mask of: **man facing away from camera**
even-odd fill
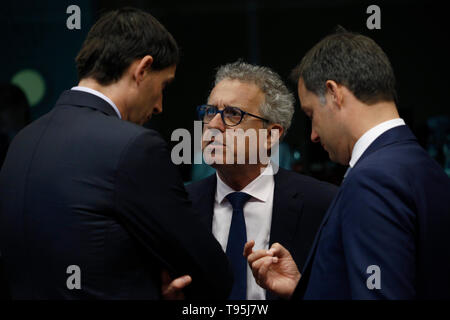
[[[233,268],[235,282],[229,299],[240,300],[260,300],[277,298],[276,294],[268,293],[256,283],[243,255],[243,249],[247,240],[251,240],[257,249],[268,249],[272,243],[281,242],[291,251],[294,259],[299,266],[304,264],[320,223],[337,190],[336,186],[278,167],[276,162],[269,161],[271,155],[276,158],[275,148],[289,129],[294,111],[294,98],[278,75],[267,67],[257,66],[240,61],[221,66],[216,73],[214,86],[205,105],[199,107],[199,117],[204,123],[202,143],[203,154],[206,162],[216,169],[216,173],[204,179],[186,186],[193,204],[228,256]]]
[[[228,297],[232,283],[232,273],[226,256],[212,234],[193,211],[182,181],[170,159],[166,144],[157,132],[140,126],[154,115],[162,112],[163,89],[174,77],[179,55],[177,44],[171,35],[152,15],[136,9],[126,8],[104,14],[91,29],[76,59],[80,81],[78,86],[62,93],[54,109],[22,130],[12,142],[0,175],[0,245],[12,297],[17,299],[159,299],[164,295],[170,297],[170,288],[163,284],[188,273],[190,277],[180,279],[175,285],[192,282],[185,292],[187,298],[223,299]]]
[[[311,141],[320,143],[333,161],[349,166],[345,178],[320,227],[306,264],[298,267],[285,246],[276,243],[270,250],[251,250],[252,243],[246,244],[245,253],[257,281],[260,285],[285,297],[309,299],[437,299],[450,298],[450,237],[450,180],[440,166],[429,157],[398,113],[396,105],[395,79],[389,59],[380,47],[370,38],[342,30],[323,39],[308,52],[293,73],[298,83],[298,93],[303,111],[312,119]]]

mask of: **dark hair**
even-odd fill
[[[290,74],[295,82],[302,78],[307,89],[319,96],[324,96],[326,91],[326,80],[332,80],[347,87],[361,102],[371,104],[382,101],[392,101],[396,102],[397,98],[395,87],[395,77],[389,59],[380,47],[371,39],[365,36],[347,31],[339,25],[336,32],[326,37],[309,50],[300,63]]]
[[[76,59],[79,80],[87,77],[91,77],[97,80],[100,84],[105,85],[119,80],[125,71],[135,59],[138,59],[150,54],[154,59],[151,68],[155,70],[160,70],[177,64],[179,59],[179,50],[175,40],[162,24],[150,14],[138,9],[128,7],[106,13],[94,25],[90,30]]]

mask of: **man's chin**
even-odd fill
[[[141,118],[137,120],[132,120],[130,119],[129,121],[138,125],[144,126],[145,124],[149,122],[150,118]]]
[[[332,162],[337,163],[342,165],[347,166],[349,162],[349,159],[345,158],[345,159],[341,157],[341,158],[336,155],[336,154],[329,152],[328,151],[329,157],[329,158]]]
[[[147,123],[151,120],[152,116],[151,115],[143,119],[141,125],[143,125]]]
[[[328,153],[329,159],[333,162],[338,163],[338,161],[335,155],[336,154],[334,154],[331,152],[325,149],[324,150]]]
[[[217,157],[213,155],[204,157],[204,159],[205,163],[216,169],[220,167],[232,165],[236,163],[236,161],[231,160],[231,163],[228,163],[226,158],[224,157]]]

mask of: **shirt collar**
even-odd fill
[[[270,162],[261,174],[239,192],[244,192],[250,195],[254,198],[260,201],[265,202],[269,199],[271,187],[274,183],[273,167]],[[224,182],[222,181],[217,172],[216,173],[217,180],[216,197],[216,202],[221,203],[227,195],[237,191],[230,187]]]
[[[353,148],[352,155],[349,164],[350,167],[354,167],[354,166],[365,151],[370,145],[374,141],[381,135],[388,130],[398,126],[405,125],[404,120],[400,118],[396,118],[383,122],[379,124],[367,131],[358,139]]]
[[[87,92],[97,96],[101,98],[110,104],[113,108],[117,114],[120,119],[122,119],[121,115],[119,110],[115,104],[112,100],[102,93],[98,91],[91,88],[86,87],[82,86],[75,86],[71,88],[71,90],[75,90]]]

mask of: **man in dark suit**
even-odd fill
[[[295,262],[300,266],[304,265],[318,227],[329,205],[337,190],[336,186],[277,167],[277,162],[265,161],[278,139],[270,130],[277,130],[282,138],[289,128],[294,110],[293,105],[293,97],[277,74],[265,67],[252,65],[242,62],[237,62],[220,67],[216,74],[215,85],[210,94],[207,105],[199,107],[200,118],[204,123],[203,148],[205,161],[217,170],[216,174],[186,186],[193,204],[227,253],[234,268],[235,283],[230,299],[272,299],[277,297],[271,293],[266,296],[265,290],[257,285],[242,253],[245,242],[243,238],[251,240],[257,249],[268,249],[272,243],[280,242],[292,252]],[[231,197],[239,194],[248,196],[239,214]],[[239,222],[237,214],[242,215],[242,230],[236,228]],[[235,139],[246,138],[241,145]],[[242,231],[242,242],[236,241]],[[245,161],[239,162],[239,152]],[[235,256],[233,252],[233,244],[236,248]],[[215,131],[216,135],[208,134]]]
[[[62,93],[54,109],[22,130],[12,142],[0,175],[0,245],[12,297],[18,299],[159,299],[168,285],[161,280],[189,274],[191,283],[185,293],[188,298],[222,299],[227,297],[231,289],[232,275],[227,258],[219,244],[193,211],[180,177],[172,163],[165,143],[158,133],[140,126],[154,114],[162,112],[162,90],[173,79],[178,58],[178,46],[168,31],[150,14],[131,8],[125,8],[105,14],[91,29],[76,59],[80,81],[78,86]]]
[[[450,274],[443,270],[450,270],[450,180],[439,165],[427,155],[398,114],[395,102],[395,80],[389,60],[380,47],[370,38],[343,30],[323,39],[308,52],[294,72],[295,78],[299,79],[298,90],[302,109],[312,120],[311,140],[322,144],[332,160],[350,166],[345,178],[322,223],[307,261],[300,274],[287,249],[277,244],[268,253],[261,251],[252,252],[250,243],[246,247],[245,253],[260,284],[286,297],[311,299],[450,299]]]

